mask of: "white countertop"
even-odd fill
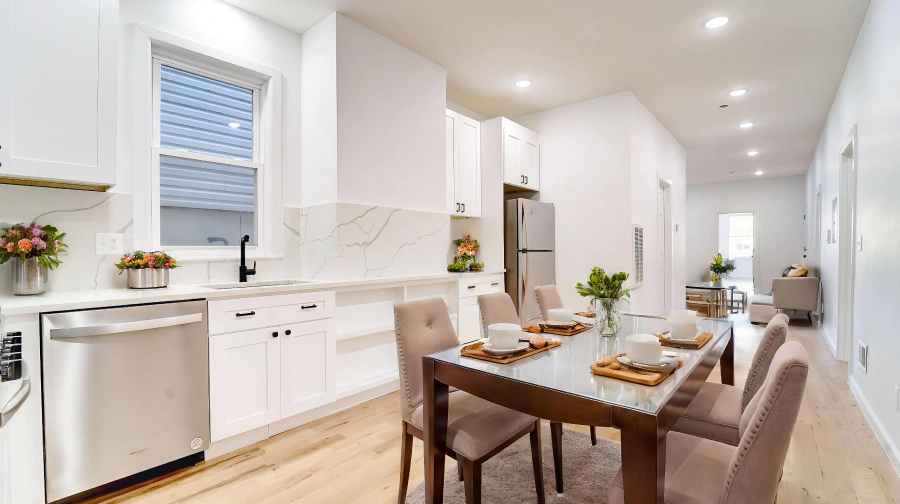
[[[0,313],[7,315],[22,315],[35,313],[96,308],[134,304],[152,303],[196,299],[217,299],[326,290],[351,290],[379,285],[390,284],[428,283],[446,281],[457,281],[462,279],[494,274],[502,274],[505,270],[469,273],[443,273],[439,274],[345,280],[318,280],[296,279],[305,283],[300,283],[220,289],[209,288],[202,285],[171,285],[167,288],[146,290],[124,289],[115,289],[57,292],[51,291],[41,295],[31,296],[15,296],[7,294],[0,294]]]

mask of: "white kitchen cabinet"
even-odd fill
[[[505,292],[504,277],[501,273],[496,275],[481,275],[465,278],[459,281],[459,303],[457,335],[462,343],[485,337],[481,318],[480,309],[477,302],[478,296],[482,295],[500,293]]]
[[[281,367],[281,418],[286,418],[334,401],[336,381],[334,360],[336,356],[336,319],[327,319],[318,321],[294,324],[281,327],[280,349]]]
[[[265,328],[214,336],[210,337],[209,351],[210,365],[210,416],[211,438],[213,442],[275,422],[281,418],[280,328]]]
[[[506,118],[501,117],[482,123],[482,161],[487,167],[489,163],[499,163],[502,171],[504,184],[532,191],[538,191],[540,186],[540,140],[538,134]]]
[[[0,0],[0,83],[0,182],[31,183],[102,190],[116,184],[116,124],[118,33],[118,0]]]
[[[464,217],[481,217],[481,153],[480,122],[447,109],[446,114],[446,162],[448,211],[453,215]]]

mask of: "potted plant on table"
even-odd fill
[[[458,247],[452,263],[446,268],[450,272],[483,271],[484,264],[475,262],[476,253],[480,246],[477,240],[472,240],[470,235],[466,234],[460,239],[454,240],[454,244]]]
[[[13,270],[11,278],[13,294],[18,295],[33,295],[45,293],[49,271],[62,264],[57,255],[66,249],[67,245],[61,241],[65,234],[50,225],[40,226],[33,223],[28,227],[21,223],[3,229],[0,238],[0,265],[13,260]]]
[[[120,270],[119,274],[127,271],[127,287],[134,289],[150,289],[167,287],[169,280],[169,271],[177,267],[177,260],[163,252],[145,252],[137,251],[121,258],[116,267]]]
[[[729,262],[719,253],[718,255],[712,257],[713,261],[709,266],[709,270],[712,274],[711,278],[712,282],[717,282],[724,276],[726,277],[736,269],[735,265]]]
[[[609,276],[603,268],[594,267],[589,276],[587,286],[577,282],[576,290],[582,297],[591,297],[591,305],[595,313],[595,326],[602,336],[616,336],[621,329],[621,321],[619,313],[619,302],[623,299],[629,302],[631,287],[625,287],[624,283],[629,277],[629,273],[621,272]]]

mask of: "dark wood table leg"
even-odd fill
[[[425,504],[442,504],[446,450],[446,440],[448,417],[449,389],[447,385],[435,380],[435,361],[423,356],[424,403],[423,408],[423,431],[425,475]]]
[[[730,385],[734,385],[734,326],[731,327],[728,343],[720,359],[721,381],[723,384]]]
[[[624,495],[626,504],[646,504],[650,503],[663,504],[665,489],[666,431],[659,426],[658,418],[651,414],[622,408],[617,408],[613,413],[615,425],[621,429],[622,468],[624,480]]]
[[[562,456],[563,450],[562,445],[563,427],[561,422],[550,422],[552,450],[554,460],[554,464],[556,485],[556,489],[557,493],[562,494],[564,490],[563,471],[563,461]]]

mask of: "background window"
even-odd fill
[[[254,135],[254,120],[258,121],[256,106],[258,89],[243,86],[199,72],[192,72],[159,59],[157,63],[159,107],[158,112],[159,219],[159,243],[161,247],[182,246],[195,247],[238,246],[241,236],[250,235],[249,246],[258,244],[258,205],[260,165]]]
[[[747,257],[753,256],[753,230],[754,224],[752,215],[729,215],[729,248],[728,259]]]

